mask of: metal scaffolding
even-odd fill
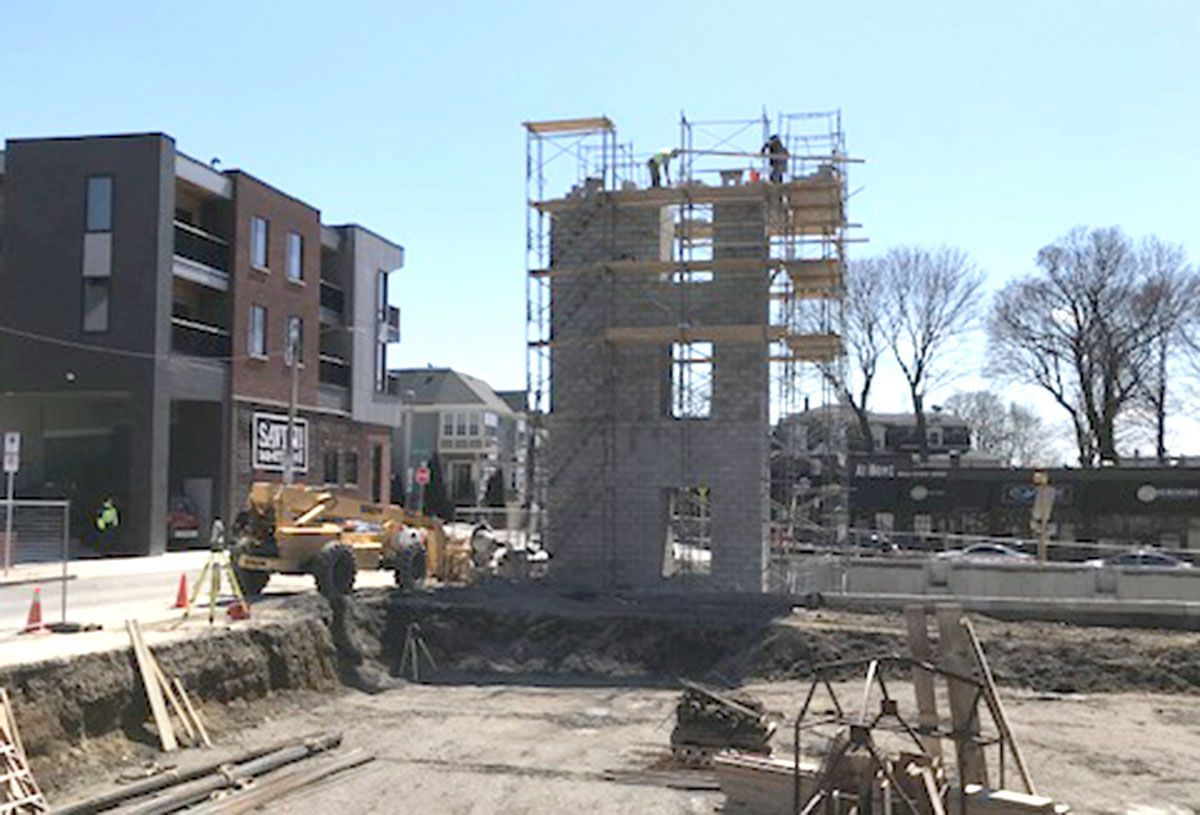
[[[546,452],[533,476],[534,499],[551,513],[547,545],[556,547],[582,523],[599,532],[607,585],[616,583],[618,495],[617,454],[618,395],[630,386],[617,375],[623,348],[662,346],[665,390],[653,410],[673,423],[678,491],[667,500],[662,574],[686,577],[710,572],[714,542],[708,484],[694,448],[707,431],[719,365],[715,349],[726,343],[763,348],[765,407],[758,422],[767,443],[760,471],[769,500],[764,502],[762,546],[786,547],[792,541],[843,535],[848,517],[848,489],[844,351],[841,340],[848,222],[845,216],[847,157],[839,112],[696,122],[681,114],[678,147],[648,156],[619,141],[614,123],[606,117],[526,123],[527,237],[527,386],[532,414],[546,437]],[[712,318],[713,281],[763,288],[752,313]],[[652,181],[651,159],[666,176],[661,187]],[[585,459],[591,476],[580,480],[571,474]],[[632,231],[620,213],[636,217],[640,231]],[[776,135],[787,154],[765,146]],[[630,311],[651,315],[626,325]]]

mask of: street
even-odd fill
[[[124,620],[136,618],[145,625],[181,620],[183,611],[174,608],[181,573],[187,575],[189,593],[193,592],[210,552],[203,550],[144,557],[78,560],[68,563],[66,621],[103,626],[100,631],[66,634],[23,635],[35,588],[40,588],[43,622],[51,623],[63,620],[61,564],[41,564],[13,567],[7,582],[0,582],[0,666],[121,647],[126,643]],[[257,606],[270,607],[272,599],[315,589],[311,577],[274,575]],[[356,581],[358,587],[389,586],[394,581],[390,572],[361,572]],[[191,615],[191,625],[208,624],[207,593],[202,592]],[[218,609],[218,622],[227,623],[223,610]],[[222,588],[226,597],[230,590],[226,581]]]

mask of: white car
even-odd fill
[[[1186,569],[1192,568],[1192,564],[1165,553],[1147,549],[1139,549],[1106,558],[1092,559],[1084,562],[1088,565],[1098,567],[1151,568]]]
[[[1025,562],[1034,560],[1032,555],[1021,552],[1005,545],[993,543],[983,543],[972,545],[960,550],[952,550],[935,554],[936,558],[994,562]]]

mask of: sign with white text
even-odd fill
[[[278,414],[255,412],[252,417],[251,436],[252,468],[259,470],[283,472],[285,468],[285,457],[288,416],[284,414]],[[296,418],[294,424],[292,443],[294,473],[306,473],[308,469],[308,419]]]

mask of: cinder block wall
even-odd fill
[[[686,285],[659,278],[591,271],[554,277],[551,286],[553,343],[549,450],[545,459],[548,470],[549,541],[556,553],[555,575],[565,582],[601,587],[646,587],[661,584],[670,489],[704,485],[711,490],[713,569],[707,580],[690,576],[687,585],[722,590],[762,591],[767,563],[768,442],[768,276],[764,271],[715,274],[712,281]],[[553,266],[570,267],[607,260],[656,260],[661,256],[660,210],[652,207],[614,207],[599,195],[555,216],[552,234]],[[695,325],[763,325],[761,342],[714,344],[713,411],[708,419],[678,420],[670,415],[670,343],[607,344],[603,332],[610,327],[678,326],[682,321]],[[762,204],[714,207],[714,258],[766,257]]]

